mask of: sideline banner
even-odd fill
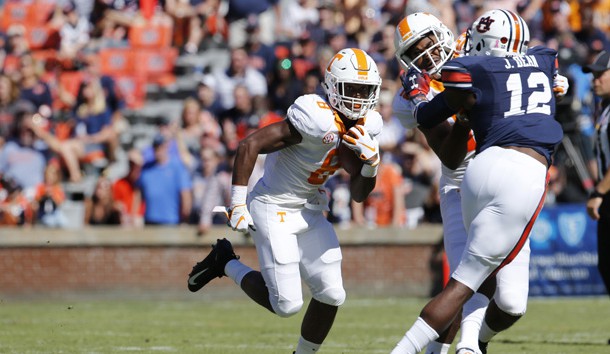
[[[555,206],[544,207],[539,215],[530,235],[531,254],[530,269],[530,296],[578,296],[607,294],[597,267],[597,223],[587,216],[584,204],[564,204]]]

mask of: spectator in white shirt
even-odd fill
[[[89,43],[90,37],[90,25],[87,19],[78,14],[75,4],[70,1],[64,5],[63,12],[66,20],[60,30],[60,35],[61,39],[60,46],[60,56],[66,58],[74,58],[78,52],[84,48]]]

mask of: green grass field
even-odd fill
[[[291,353],[297,340],[303,311],[293,318],[284,319],[276,317],[246,299],[230,300],[210,300],[201,295],[201,300],[160,300],[52,301],[48,302],[3,300],[0,304],[0,353],[212,353],[216,354],[251,353]],[[510,330],[497,336],[490,345],[490,353],[498,354],[531,353],[589,353],[610,353],[610,302],[606,297],[573,299],[530,299],[528,314]],[[415,319],[426,300],[407,298],[350,298],[338,313],[337,321],[320,353],[389,353]]]

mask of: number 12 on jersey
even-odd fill
[[[526,106],[524,106],[523,98],[524,100],[522,76],[518,73],[513,73],[509,75],[506,84],[506,89],[511,93],[509,110],[504,113],[504,117],[516,116],[525,114],[538,113],[549,115],[551,114],[551,108],[549,104],[552,98],[552,90],[549,83],[548,77],[543,72],[534,72],[527,75],[526,85],[532,92],[527,98]]]

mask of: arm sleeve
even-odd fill
[[[429,102],[423,102],[418,105],[415,110],[415,116],[419,125],[425,128],[432,128],[441,123],[458,111],[451,108],[447,103],[445,97],[447,92],[442,92]]]
[[[428,102],[421,102],[415,109],[414,114],[418,122],[422,127],[431,128],[437,125],[457,112],[461,107],[454,109],[448,105],[446,97],[449,94],[448,91],[443,91]],[[472,77],[466,65],[457,59],[451,61],[442,68],[442,82],[445,88],[447,89],[471,92],[477,95],[477,90],[473,85],[473,81]]]

